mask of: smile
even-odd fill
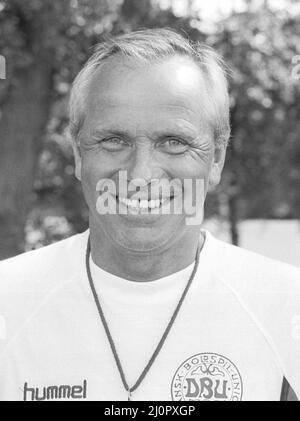
[[[117,197],[118,201],[124,205],[128,208],[135,211],[149,209],[153,210],[158,209],[163,205],[171,200],[173,198],[154,199],[149,200],[145,199],[131,199],[119,197]]]

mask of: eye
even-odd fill
[[[174,147],[182,145],[183,143],[177,139],[170,139],[166,142],[168,142],[169,146]]]
[[[116,136],[111,136],[100,140],[100,142],[104,149],[106,149],[112,151],[117,151],[122,149],[123,147],[128,145],[128,144],[125,140],[120,137]]]
[[[165,139],[160,143],[160,147],[165,151],[168,153],[174,153],[176,154],[183,153],[187,150],[187,146],[186,142],[182,140],[177,138],[170,137]]]

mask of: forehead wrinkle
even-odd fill
[[[190,109],[195,106],[202,109],[204,108],[207,101],[206,92],[199,92],[196,97],[194,91],[192,95],[187,95],[187,91],[177,89],[176,91],[168,92],[164,95],[160,90],[159,97],[154,94],[156,93],[143,91],[134,92],[134,96],[130,96],[127,91],[125,96],[121,90],[117,91],[115,90],[100,92],[95,90],[89,97],[88,104],[100,109],[107,108],[127,107],[129,106],[133,108],[150,108],[157,107],[173,109]]]
[[[126,101],[121,106],[110,99],[108,102],[100,102],[98,107],[89,106],[88,113],[91,123],[97,127],[102,127],[111,126],[116,129],[121,130],[130,127],[136,127],[144,125],[146,129],[150,124],[151,128],[159,124],[163,129],[167,126],[169,130],[178,129],[184,131],[186,127],[195,130],[203,130],[208,126],[206,117],[202,110],[185,105],[175,104],[164,104],[158,105],[146,104],[133,106]],[[156,113],[159,108],[159,114]],[[103,122],[103,124],[98,123]]]
[[[200,127],[200,131],[204,133],[200,133],[199,128],[188,122],[182,121],[177,120],[170,124],[168,122],[166,125],[164,120],[163,123],[160,127],[153,130],[152,126],[148,127],[130,127],[123,125],[117,124],[114,122],[111,124],[101,124],[96,126],[91,132],[92,135],[103,134],[108,133],[124,135],[129,138],[142,137],[148,138],[152,140],[157,139],[163,136],[180,136],[187,139],[194,140],[200,137],[205,133],[207,133],[204,126]]]
[[[112,113],[113,110],[117,112],[119,120],[123,118],[126,125],[130,124],[130,121],[136,119],[133,124],[156,124],[160,121],[172,121],[171,126],[182,126],[187,125],[191,126],[197,124],[204,128],[206,119],[202,109],[196,110],[187,106],[175,104],[169,104],[155,105],[149,104],[141,106],[139,105],[133,106],[127,102],[121,106],[118,104],[111,103],[110,105],[103,103],[97,107],[89,107],[87,115],[92,118],[92,121],[103,119],[109,122],[115,123],[115,117]],[[155,113],[158,109],[160,110],[161,115],[158,120]]]

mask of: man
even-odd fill
[[[203,204],[207,191],[219,183],[229,136],[229,103],[224,66],[216,53],[202,45],[194,45],[180,35],[166,29],[132,32],[101,44],[75,80],[70,101],[70,124],[75,156],[77,178],[81,181],[89,212],[89,231],[47,247],[1,262],[0,305],[1,321],[0,400],[179,400],[288,400],[300,395],[300,338],[298,325],[300,310],[300,273],[297,269],[219,241],[201,228]]]

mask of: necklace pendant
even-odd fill
[[[118,355],[106,320],[96,291],[91,273],[90,262],[91,251],[90,240],[90,236],[88,239],[86,254],[86,271],[92,294],[94,298],[98,312],[108,340],[110,344],[117,367],[121,377],[124,389],[128,394],[128,401],[131,401],[132,391],[135,391],[149,371],[152,366],[172,327],[183,302],[197,271],[199,263],[199,255],[201,250],[199,244],[198,246],[193,270],[178,303],[168,324],[158,344],[147,365],[134,385],[132,385],[132,389],[130,389],[126,381],[125,375]]]

